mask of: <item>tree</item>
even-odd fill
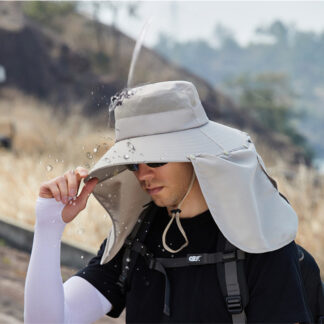
[[[281,73],[264,73],[256,75],[243,74],[233,80],[227,82],[227,86],[236,91],[236,96],[240,106],[267,128],[286,135],[291,139],[294,144],[303,148],[308,158],[312,158],[312,153],[304,136],[299,133],[294,122],[298,116],[297,112],[294,109],[294,97],[296,96],[291,89],[286,75]]]

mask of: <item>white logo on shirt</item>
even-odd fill
[[[197,255],[199,256],[190,256],[189,259],[190,262],[199,262],[201,257],[201,255]]]

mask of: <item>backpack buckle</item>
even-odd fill
[[[227,296],[226,299],[227,309],[230,314],[238,314],[242,312],[243,311],[242,300],[240,295],[235,295],[231,296]]]

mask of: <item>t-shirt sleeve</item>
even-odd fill
[[[247,277],[250,294],[249,298],[249,303],[246,310],[248,322],[255,323],[309,323],[312,321],[306,301],[305,294],[300,268],[297,249],[294,241],[280,249],[270,252],[259,254],[250,254],[247,261]]]
[[[91,259],[86,267],[78,271],[75,275],[83,278],[93,285],[96,288],[109,300],[113,307],[106,315],[115,318],[119,317],[121,313],[125,307],[126,299],[124,294],[122,294],[121,289],[117,284],[118,279],[121,272],[121,267],[122,255],[123,249],[120,250],[112,260],[105,264],[100,265],[100,261],[104,251],[106,243],[106,238],[101,245],[99,250],[96,256]]]

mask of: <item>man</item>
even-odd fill
[[[208,120],[193,84],[181,80],[146,85],[122,92],[114,98],[110,110],[114,111],[116,120],[116,143],[100,160],[89,174],[82,167],[42,185],[36,208],[36,220],[34,244],[26,280],[25,301],[25,321],[30,322],[90,323],[105,315],[117,318],[126,306],[126,322],[133,323],[198,323],[243,322],[246,314],[247,322],[290,323],[311,321],[305,300],[294,237],[297,229],[297,216],[289,204],[279,193],[272,179],[267,175],[262,161],[247,134]],[[113,225],[107,239],[102,244],[98,253],[87,266],[62,285],[59,269],[59,242],[66,223],[72,220],[84,207],[91,191],[111,216]],[[217,258],[218,240],[225,236],[227,244],[249,253],[242,252],[247,280],[249,299],[244,312],[237,313],[237,304],[231,304],[233,294],[229,291],[238,286],[226,284],[228,296],[223,297],[222,284],[217,275],[217,262],[199,263],[201,257],[206,261]],[[83,177],[86,184],[79,196],[70,205],[67,200],[75,195]],[[130,253],[129,246],[138,254]]]

